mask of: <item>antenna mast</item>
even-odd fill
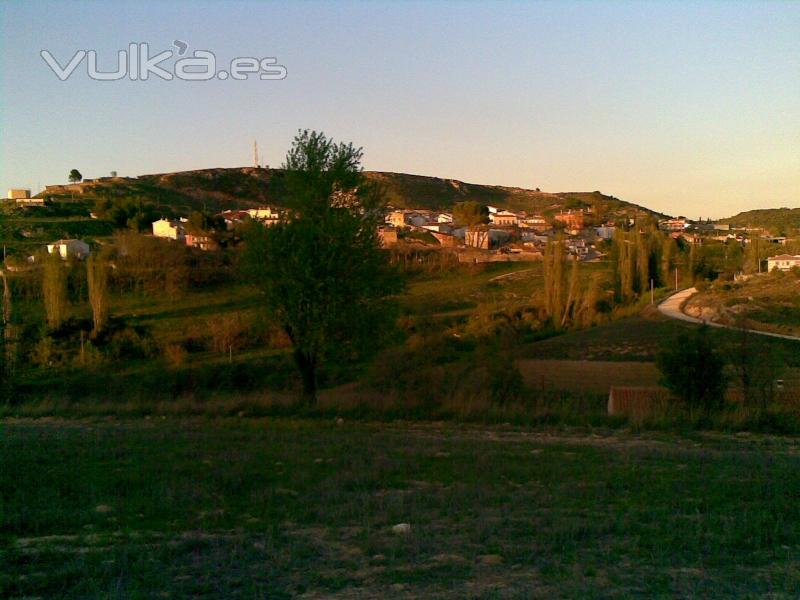
[[[259,168],[259,161],[258,150],[257,141],[254,140],[254,164],[255,168]]]

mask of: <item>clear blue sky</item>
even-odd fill
[[[720,217],[751,208],[800,206],[800,2],[752,3],[627,2],[459,3],[318,3],[138,2],[3,2],[0,44],[0,187],[62,183],[73,166],[89,178],[116,170],[122,175],[251,164],[254,137],[270,165],[279,165],[297,128],[314,128],[365,147],[365,168],[440,176],[473,182],[535,187],[548,191],[598,190],[672,214]],[[59,81],[38,54],[45,48],[64,64],[78,49],[97,49],[101,68],[110,67],[130,42],[149,42],[154,51],[168,50],[175,38],[189,42],[189,50],[211,50],[225,63],[235,56],[276,57],[289,71],[285,81],[92,81],[83,62],[67,82]]]

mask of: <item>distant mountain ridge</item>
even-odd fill
[[[109,177],[86,181],[76,185],[50,186],[39,196],[59,197],[79,193],[86,197],[134,197],[179,211],[201,209],[216,210],[248,208],[263,204],[282,205],[285,197],[284,172],[279,169],[246,167],[242,168],[217,168],[178,172],[142,175],[135,178]],[[611,218],[643,216],[657,218],[666,216],[648,209],[599,192],[565,192],[553,193],[515,187],[475,184],[452,179],[392,172],[366,171],[364,176],[382,186],[388,205],[397,208],[414,208],[436,210],[449,210],[458,202],[471,200],[509,210],[549,214],[568,209],[592,208]]]
[[[788,208],[758,209],[746,211],[718,221],[736,227],[762,228],[775,235],[793,235],[800,234],[800,208]]]

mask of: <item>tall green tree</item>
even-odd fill
[[[48,326],[52,329],[58,329],[66,318],[68,303],[68,296],[66,268],[57,251],[46,256],[43,261],[42,272],[42,289],[46,319]]]
[[[661,281],[663,285],[668,286],[673,279],[673,270],[675,266],[678,252],[678,248],[674,240],[668,234],[664,239],[662,244],[661,261]]]
[[[683,334],[657,355],[656,363],[662,375],[661,383],[686,403],[690,407],[709,411],[721,407],[727,387],[727,380],[724,372],[725,360],[721,352],[716,349],[708,335],[708,326],[704,325],[691,334]]]
[[[453,218],[456,224],[469,227],[477,225],[484,224],[489,222],[489,214],[488,207],[472,200],[456,203],[453,209]]]
[[[775,397],[777,390],[776,383],[782,376],[786,368],[786,357],[780,347],[749,331],[746,322],[742,319],[736,336],[730,343],[727,349],[727,353],[737,381],[743,394],[745,403],[763,414]]]
[[[248,273],[264,294],[264,307],[281,325],[292,344],[294,358],[302,380],[304,400],[315,403],[320,368],[323,364],[360,356],[370,351],[390,323],[392,311],[389,297],[403,288],[400,276],[390,265],[377,236],[377,228],[382,218],[382,198],[380,192],[368,184],[361,170],[362,149],[349,144],[336,143],[322,133],[305,130],[296,135],[284,165],[289,214],[282,222],[268,227],[252,224],[246,239]]]
[[[108,267],[104,260],[92,254],[86,261],[88,293],[89,300],[93,315],[94,334],[100,333],[105,327],[108,321],[109,313]]]

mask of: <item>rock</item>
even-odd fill
[[[344,423],[344,419],[340,417],[339,416],[336,420],[336,424],[339,426],[343,425]]]
[[[392,526],[392,532],[396,534],[405,535],[409,534],[411,530],[411,525],[408,523],[400,523]]]
[[[502,564],[503,560],[501,556],[496,554],[488,554],[484,555],[480,555],[477,557],[479,562],[483,565],[497,565]]]
[[[113,508],[108,505],[102,504],[95,507],[95,512],[102,514],[107,514],[113,511]]]

